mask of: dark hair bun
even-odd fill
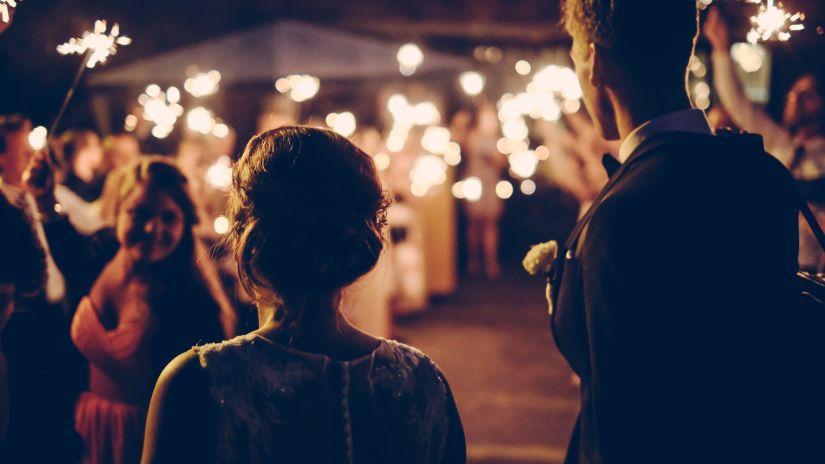
[[[383,248],[382,231],[387,203],[371,158],[346,139],[328,130],[299,126],[278,128],[253,137],[234,169],[233,189],[230,198],[230,214],[233,224],[230,234],[235,246],[241,277],[253,286],[269,286],[283,299],[302,299],[314,295],[324,295],[350,284],[374,267]]]

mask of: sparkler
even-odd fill
[[[17,4],[15,0],[0,0],[0,19],[5,23],[9,23],[11,19],[10,10],[17,7]]]
[[[773,39],[774,37],[780,41],[786,41],[790,39],[791,35],[791,31],[796,31],[803,30],[805,26],[800,22],[805,20],[805,14],[800,12],[792,14],[785,11],[781,3],[776,5],[773,0],[767,0],[766,4],[760,5],[758,14],[751,17],[752,27],[747,36],[748,43],[756,44],[759,40],[766,41]]]
[[[57,47],[57,51],[62,55],[73,54],[85,54],[89,55],[84,59],[84,65],[89,68],[94,68],[97,63],[105,63],[108,57],[116,53],[118,44],[125,46],[131,44],[131,38],[127,36],[121,36],[119,25],[115,23],[108,34],[106,33],[107,27],[107,22],[103,20],[96,21],[92,32],[86,31],[81,38],[72,38],[67,42],[62,44]]]
[[[119,25],[115,23],[107,35],[107,24],[105,20],[99,20],[95,22],[93,32],[86,31],[81,38],[73,38],[57,47],[57,51],[62,55],[73,54],[83,54],[83,58],[73,81],[64,99],[60,109],[49,130],[48,134],[54,134],[71,99],[81,79],[86,68],[93,69],[97,63],[105,63],[108,57],[115,54],[119,45],[127,46],[132,42],[130,37],[120,35]]]

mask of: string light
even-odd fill
[[[440,157],[433,155],[424,155],[417,158],[409,174],[411,183],[411,191],[416,197],[424,197],[432,187],[443,184],[446,180],[447,165]]]
[[[43,126],[37,126],[30,132],[28,136],[28,140],[30,147],[36,151],[40,150],[46,146],[48,130]]]
[[[214,130],[216,123],[211,112],[205,108],[201,107],[197,107],[187,112],[187,125],[190,130],[204,134],[209,134]]]
[[[304,74],[305,75],[290,75],[286,77],[278,79],[275,84],[276,90],[281,93],[287,94],[289,98],[296,102],[304,102],[314,97],[318,92],[320,88],[320,80],[316,77]]]
[[[483,185],[481,180],[477,177],[470,177],[462,182],[461,191],[463,198],[471,202],[476,202],[480,200],[483,192]]]
[[[221,78],[220,72],[216,70],[212,70],[206,73],[200,72],[191,77],[187,78],[184,84],[185,90],[196,97],[211,95],[217,92]]]
[[[157,84],[150,84],[146,89],[144,93],[139,96],[138,101],[142,108],[142,118],[155,124],[151,132],[153,136],[160,139],[164,139],[171,133],[178,118],[183,114],[184,110],[178,103],[180,99],[180,91],[175,87],[170,87],[164,92]],[[137,124],[137,118],[131,119],[127,118],[124,128],[128,131],[133,131]]]
[[[526,195],[529,196],[535,193],[536,189],[536,185],[534,181],[530,179],[528,179],[521,182],[520,187],[521,192]]]
[[[473,71],[463,72],[459,77],[459,82],[464,92],[470,96],[475,96],[480,94],[483,90],[485,86],[485,80],[484,76],[477,72]]]
[[[336,132],[345,137],[349,137],[355,132],[357,125],[356,119],[353,113],[347,111],[340,113],[330,113],[325,119],[326,124]]]
[[[411,76],[423,62],[423,53],[417,45],[413,43],[407,43],[400,47],[397,54],[397,58],[399,65],[399,70],[402,75],[407,76]]]
[[[514,189],[512,184],[509,181],[503,180],[497,183],[495,190],[498,197],[504,200],[509,199],[513,195]]]
[[[205,174],[205,179],[207,183],[215,189],[219,189],[224,191],[228,191],[232,181],[232,161],[227,155],[221,155],[207,170]]]
[[[525,76],[531,72],[532,68],[531,64],[525,60],[520,60],[516,62],[515,67],[516,72],[520,75]]]
[[[222,235],[228,232],[230,227],[230,221],[224,216],[222,215],[217,217],[214,221],[213,226],[214,230],[217,234]]]

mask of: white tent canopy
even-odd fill
[[[118,86],[144,82],[173,83],[185,79],[187,68],[194,65],[201,71],[219,70],[222,83],[233,83],[271,81],[289,74],[309,74],[321,78],[349,79],[399,76],[396,54],[401,44],[351,33],[327,27],[290,20],[286,20],[214,39],[93,73],[88,81],[90,86]],[[424,62],[417,72],[426,73],[463,70],[470,65],[465,59],[424,50]]]

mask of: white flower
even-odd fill
[[[523,259],[523,268],[531,275],[546,274],[550,272],[558,254],[558,243],[554,240],[545,242],[532,246]]]

